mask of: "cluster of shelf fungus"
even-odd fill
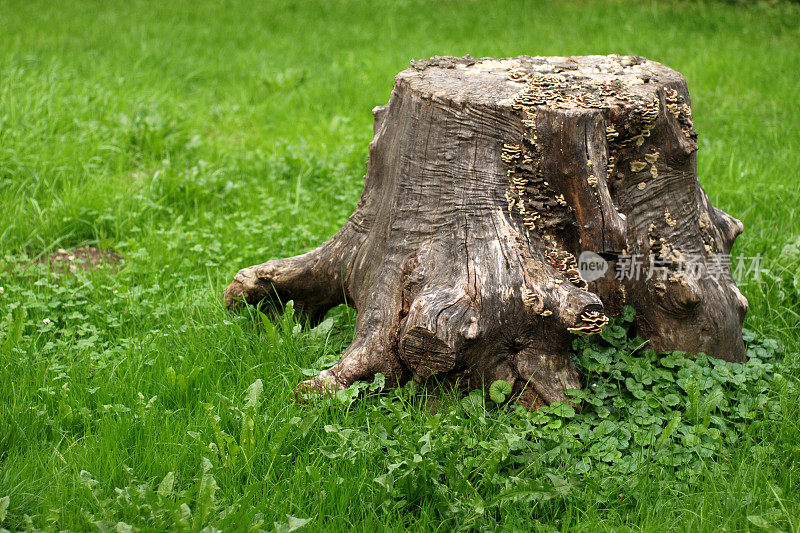
[[[413,379],[428,386],[445,383],[466,389],[486,387],[499,378],[512,384],[514,400],[531,408],[566,399],[565,390],[582,386],[569,357],[569,346],[575,334],[594,335],[626,304],[637,308],[636,330],[656,350],[677,349],[739,361],[745,357],[740,328],[748,305],[733,281],[726,257],[743,227],[739,221],[712,206],[696,175],[696,138],[686,84],[680,73],[641,57],[587,56],[583,57],[521,57],[504,60],[442,57],[415,62],[398,76],[388,105],[373,109],[375,124],[363,194],[355,212],[334,237],[305,255],[272,261],[240,270],[224,294],[230,309],[243,302],[267,306],[291,299],[312,322],[321,319],[329,308],[344,302],[357,308],[356,336],[337,364],[298,386],[296,393],[331,392],[382,372],[393,385]],[[578,260],[585,251],[604,263],[603,275],[583,276]]]

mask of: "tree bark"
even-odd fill
[[[271,261],[241,270],[224,293],[227,307],[293,299],[297,308],[316,321],[331,307],[345,302],[357,308],[356,336],[337,364],[298,386],[298,392],[337,390],[381,372],[390,383],[431,379],[484,388],[499,378],[511,383],[519,401],[530,407],[567,399],[563,390],[582,386],[568,354],[574,334],[595,334],[626,303],[638,310],[635,328],[656,350],[679,349],[739,362],[745,357],[740,327],[748,306],[720,255],[728,253],[743,224],[711,205],[696,176],[696,139],[685,80],[678,72],[640,57],[589,56],[565,58],[520,57],[506,60],[440,57],[415,62],[398,76],[388,105],[374,108],[375,123],[363,193],[356,211],[333,238],[302,256]],[[590,283],[583,279],[576,259],[588,250],[607,260],[608,273]],[[621,263],[637,257],[642,264],[658,264],[662,276],[618,276]],[[689,260],[707,269],[698,275],[687,275]]]

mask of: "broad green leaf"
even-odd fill
[[[242,432],[240,440],[242,449],[248,458],[252,456],[255,442],[254,435],[254,419],[246,414],[243,418],[242,427]]]
[[[676,414],[667,424],[658,439],[655,445],[656,450],[660,449],[666,440],[672,437],[675,433],[681,420],[681,414]]]
[[[294,304],[293,300],[289,300],[285,305],[283,309],[283,316],[289,320],[293,320],[295,315]]]
[[[258,315],[267,337],[271,344],[275,345],[280,344],[280,340],[279,335],[274,324],[270,319],[268,315],[258,310]]]
[[[373,381],[370,386],[370,391],[380,391],[384,389],[385,385],[385,375],[381,373],[376,373],[374,377]]]
[[[702,409],[701,416],[705,416],[715,411],[722,406],[725,401],[725,397],[721,387],[716,387],[708,392],[704,398],[702,404]]]
[[[485,404],[483,392],[482,390],[474,390],[461,400],[461,405],[464,410],[469,416],[478,417],[485,414]]]
[[[671,393],[664,396],[663,400],[665,404],[672,407],[678,405],[680,402],[680,398],[677,394]]]
[[[10,496],[6,496],[0,499],[0,525],[5,520],[10,503]]]
[[[758,515],[748,515],[747,520],[754,525],[760,528],[765,529],[769,531],[776,531],[776,529],[767,519],[762,516]]]
[[[512,386],[506,381],[501,379],[495,381],[490,385],[489,392],[490,397],[494,402],[499,404],[505,402],[507,396],[511,394],[512,390]]]
[[[188,391],[189,384],[186,378],[183,374],[178,374],[176,378],[176,382],[178,386],[179,389],[184,393]]]
[[[328,335],[336,324],[336,320],[333,318],[326,318],[315,327],[311,330],[311,334],[318,339],[320,339]]]
[[[263,384],[261,379],[256,379],[248,388],[246,394],[245,409],[248,410],[254,409],[258,406],[259,400],[263,390]]]
[[[553,498],[555,494],[554,487],[545,485],[544,483],[532,481],[525,486],[521,487],[515,487],[502,492],[491,500],[487,506],[493,506],[504,501],[527,501],[538,502],[547,501]]]
[[[419,439],[418,443],[422,443],[424,445],[420,449],[420,455],[426,455],[431,449],[431,438],[433,432],[429,431]]]
[[[575,488],[575,484],[574,480],[562,477],[562,476],[550,473],[545,474],[550,480],[556,492],[557,493],[562,496],[566,496]]]
[[[165,374],[166,381],[170,387],[174,387],[176,384],[177,377],[175,369],[171,366],[166,369]]]
[[[635,309],[629,305],[625,305],[622,310],[622,321],[630,323],[635,319],[636,313]]]
[[[211,471],[213,467],[210,461],[206,457],[202,457],[202,471],[195,507],[194,522],[193,526],[195,530],[199,530],[215,507],[215,496],[218,486],[216,481]]]
[[[553,402],[549,407],[549,411],[553,414],[565,418],[573,418],[576,414],[574,408],[570,405],[565,403],[559,402]]]
[[[157,492],[163,496],[167,496],[172,493],[174,485],[175,479],[174,472],[170,471],[165,476],[159,485]]]
[[[352,405],[355,401],[360,393],[360,389],[354,386],[352,386],[346,389],[336,391],[335,398],[340,402],[348,406]]]
[[[186,528],[190,528],[190,522],[192,519],[192,512],[190,508],[187,503],[182,503],[178,509],[176,513],[176,517],[179,524]]]
[[[392,473],[387,473],[383,475],[375,478],[372,480],[385,488],[387,491],[391,491],[394,485],[394,481]]]
[[[133,533],[134,530],[132,526],[124,522],[120,521],[115,526],[115,531],[118,533]]]
[[[299,529],[305,526],[313,520],[312,518],[301,518],[295,517],[291,515],[287,515],[287,521],[282,523],[275,522],[275,527],[276,533],[290,533]]]

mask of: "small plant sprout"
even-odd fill
[[[491,400],[498,404],[504,403],[512,391],[512,386],[505,380],[500,379],[495,381],[490,385],[489,394]]]

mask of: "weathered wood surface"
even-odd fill
[[[563,58],[520,57],[512,59],[435,58],[415,62],[398,76],[388,104],[374,109],[375,123],[363,193],[356,211],[333,238],[302,256],[271,261],[241,270],[225,292],[226,304],[232,309],[243,299],[251,304],[290,299],[314,321],[330,308],[346,301],[357,309],[356,335],[337,365],[298,385],[298,392],[338,390],[381,371],[393,383],[430,378],[486,387],[498,378],[510,382],[528,407],[566,400],[564,388],[580,388],[580,379],[569,359],[567,351],[574,335],[595,333],[627,303],[639,311],[635,326],[656,350],[681,349],[738,361],[745,357],[740,327],[748,306],[719,255],[728,253],[743,224],[711,205],[696,176],[696,140],[685,79],[676,71],[639,57],[591,56]],[[575,257],[590,250],[609,260],[609,274],[588,284],[580,277]],[[617,262],[630,257],[660,263],[663,276],[616,279]],[[688,257],[709,269],[702,276],[686,275]]]

